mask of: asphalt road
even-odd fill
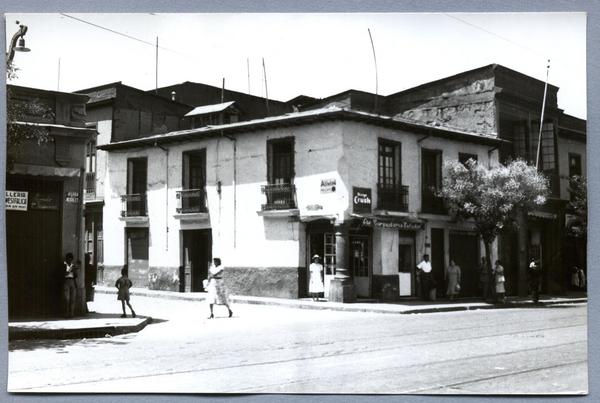
[[[10,343],[8,390],[14,392],[110,392],[235,393],[353,393],[498,394],[585,393],[587,388],[587,306],[580,305],[408,315],[334,312],[239,304],[233,307],[235,316],[229,320],[225,307],[215,307],[215,319],[207,320],[207,306],[203,303],[139,297],[131,301],[138,314],[151,316],[157,320],[140,332],[111,338],[58,341],[15,341]],[[98,312],[119,312],[120,306],[114,295],[97,294],[93,308]]]

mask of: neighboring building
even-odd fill
[[[198,128],[115,142],[98,146],[108,154],[105,190],[104,236],[105,259],[105,283],[113,282],[121,266],[128,263],[134,284],[145,285],[149,278],[174,291],[200,292],[211,257],[221,257],[227,269],[225,280],[233,293],[294,298],[306,296],[308,282],[307,269],[311,255],[318,254],[325,259],[326,296],[335,274],[348,274],[357,297],[389,299],[419,295],[415,266],[423,253],[432,255],[435,278],[444,284],[444,268],[451,255],[463,269],[464,295],[477,294],[478,262],[482,245],[471,224],[452,221],[433,191],[440,186],[443,160],[472,157],[485,164],[496,164],[501,140],[494,137],[435,127],[346,108],[329,105],[321,108],[278,116]],[[136,184],[142,184],[134,192],[143,194],[148,208],[122,201],[129,200]]]
[[[492,64],[412,88],[386,97],[386,110],[393,116],[427,124],[453,128],[505,140],[500,150],[500,160],[504,162],[514,158],[522,158],[535,165],[538,143],[540,120],[545,83],[541,81],[496,64]],[[560,293],[568,287],[570,270],[574,264],[585,267],[585,238],[574,236],[566,226],[565,210],[570,197],[568,190],[569,178],[573,175],[586,175],[586,121],[565,114],[558,106],[557,98],[558,88],[548,84],[545,108],[539,169],[549,178],[551,195],[549,201],[540,211],[532,212],[517,233],[506,230],[500,240],[500,255],[507,270],[507,284],[509,293],[527,294],[526,269],[530,258],[540,258],[544,275],[543,292]]]
[[[23,316],[58,315],[61,311],[62,282],[65,276],[60,267],[66,253],[72,252],[76,260],[83,262],[82,228],[83,188],[85,149],[94,136],[96,130],[85,127],[87,96],[75,94],[7,85],[9,109],[15,108],[20,111],[9,116],[14,122],[8,122],[9,136],[17,130],[48,134],[47,141],[39,144],[34,137],[25,140],[20,147],[7,149],[10,161],[6,177],[6,225],[9,316]],[[84,273],[83,267],[78,278],[79,313],[84,312],[85,304]]]
[[[88,95],[89,99],[87,103],[87,123],[97,129],[97,137],[86,147],[85,174],[85,252],[90,254],[91,262],[97,269],[97,279],[102,282],[104,262],[104,248],[103,213],[107,167],[106,152],[97,151],[97,146],[181,129],[185,127],[184,116],[192,107],[166,99],[117,82],[78,91],[76,93]],[[141,197],[133,190],[131,203],[144,203],[143,200],[132,200]]]

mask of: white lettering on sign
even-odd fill
[[[370,205],[371,203],[371,201],[370,197],[366,193],[362,193],[358,192],[354,197],[354,203],[357,204],[366,204]]]
[[[321,182],[320,189],[321,193],[332,193],[336,191],[336,179],[322,179]]]
[[[27,211],[28,203],[28,192],[24,191],[17,191],[5,190],[5,200],[6,210]]]

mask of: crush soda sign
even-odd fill
[[[353,213],[370,213],[371,211],[372,200],[371,193],[371,188],[365,188],[353,187]]]

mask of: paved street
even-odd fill
[[[134,297],[132,303],[138,314],[152,316],[156,321],[138,333],[100,339],[15,341],[10,343],[8,390],[23,392],[149,392],[204,393],[227,392],[252,393],[440,393],[444,394],[485,393],[581,393],[587,391],[587,314],[585,305],[559,305],[552,307],[491,310],[409,315],[304,310],[269,306],[237,304],[233,307],[234,317],[228,320],[225,307],[215,307],[215,319],[207,321],[208,309],[204,303],[141,297]],[[93,309],[105,313],[119,313],[120,305],[114,295],[97,294]]]

